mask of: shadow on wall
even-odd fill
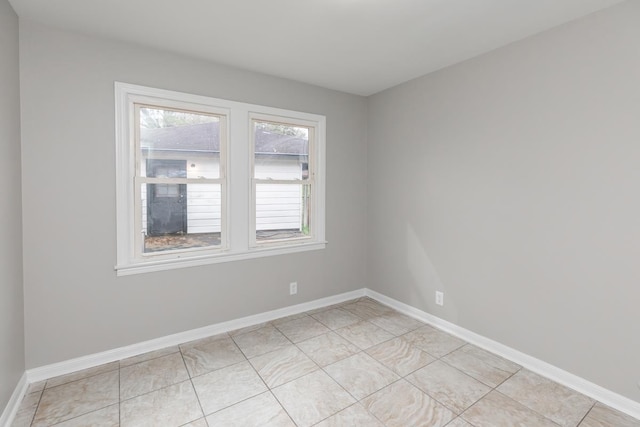
[[[431,261],[420,239],[411,225],[407,224],[406,240],[407,244],[407,267],[413,279],[411,291],[412,295],[409,304],[416,307],[426,307],[427,311],[442,318],[444,313],[448,314],[446,320],[457,323],[458,318],[458,311],[455,305],[455,301],[452,297],[454,292],[447,292],[448,288],[442,281],[435,267]],[[445,303],[444,307],[440,307],[435,304],[435,291],[445,292]]]

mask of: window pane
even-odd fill
[[[218,116],[174,110],[145,107],[139,107],[140,137],[140,176],[158,177],[219,178],[220,154],[220,120]]]
[[[142,222],[142,229],[144,233],[144,253],[191,248],[221,246],[221,184],[143,184],[141,188]]]
[[[309,178],[309,128],[261,121],[253,121],[254,131],[254,148],[255,158],[254,177],[258,179],[291,180],[304,180]]]
[[[304,184],[256,184],[256,238],[257,242],[308,237],[310,234],[310,185]]]

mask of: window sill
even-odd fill
[[[300,252],[323,249],[326,247],[327,241],[322,242],[304,243],[283,245],[275,247],[256,247],[243,252],[228,252],[211,255],[197,255],[180,258],[135,262],[115,266],[116,276],[123,276],[170,270],[191,267],[227,262],[237,261]]]

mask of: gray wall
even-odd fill
[[[220,322],[362,288],[365,284],[365,240],[366,168],[366,99],[316,87],[137,47],[54,30],[29,21],[20,21],[22,101],[25,296],[26,304],[26,366],[31,368]],[[113,268],[116,261],[114,125],[114,80],[149,86],[327,115],[327,239],[329,243],[325,250],[117,278]],[[288,293],[288,283],[298,281],[298,294],[292,298]]]
[[[640,20],[640,1],[631,1],[375,95],[369,102],[368,203],[368,283],[373,289],[531,355],[640,402],[640,342],[638,338],[640,287]],[[434,290],[445,291],[445,307],[434,306]]]
[[[18,19],[7,0],[0,0],[0,184],[0,271],[0,415],[24,371],[24,330],[22,268],[21,176],[20,139],[19,61],[18,52]]]

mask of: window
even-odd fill
[[[312,155],[316,129],[314,123],[271,116],[253,114],[251,118],[253,171],[252,204],[251,208],[253,213],[251,234],[253,246],[309,240],[313,237],[312,216],[312,196],[315,192],[314,185],[315,171],[309,168],[310,162],[314,160]]]
[[[153,255],[177,253],[186,250],[204,250],[226,248],[226,232],[223,225],[225,182],[223,171],[225,170],[226,116],[221,113],[204,112],[201,106],[187,105],[194,110],[179,110],[156,104],[168,104],[156,101],[155,106],[134,101],[133,105],[135,126],[134,138],[136,162],[135,183],[135,201],[140,203],[136,210],[134,236],[139,237],[134,247],[141,251],[135,255],[143,259]]]
[[[321,116],[120,83],[116,83],[117,264],[118,275],[130,274],[324,248],[324,140],[325,118]]]

